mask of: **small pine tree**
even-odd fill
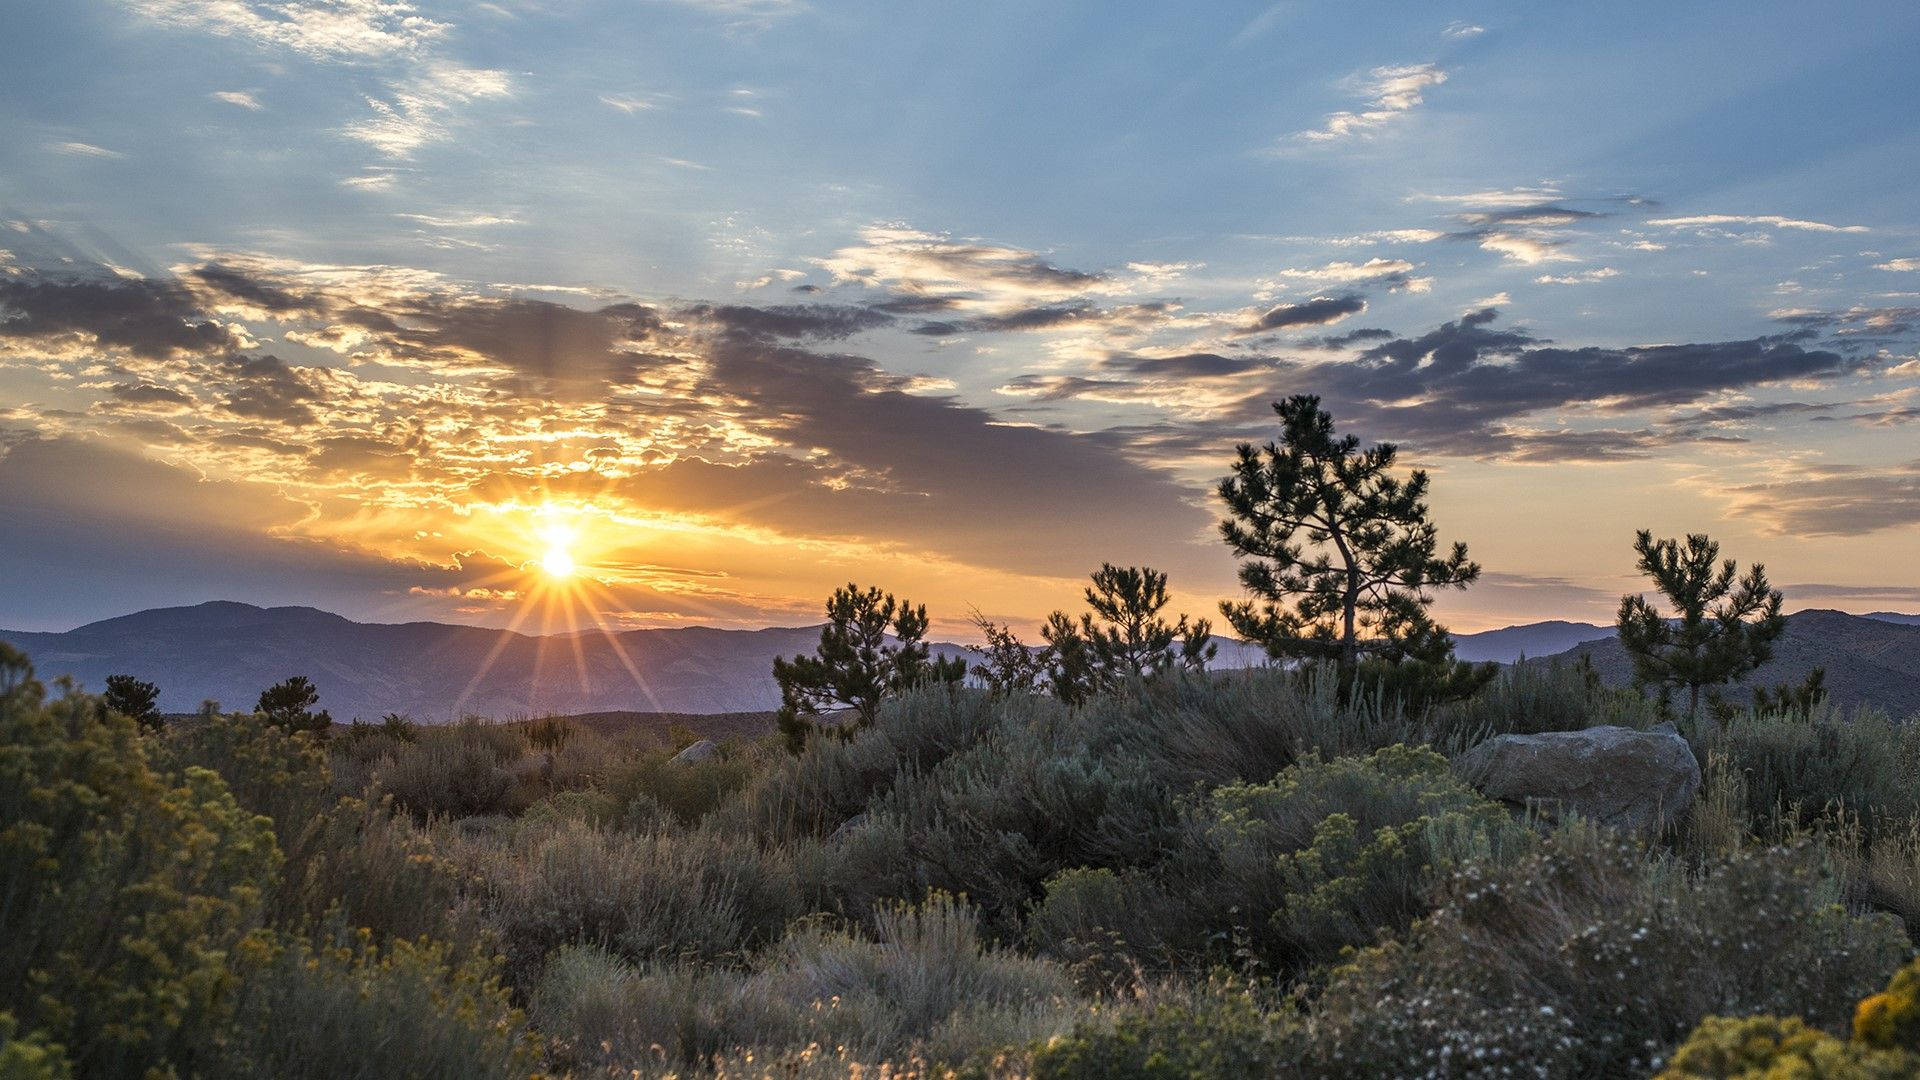
[[[991,621],[976,609],[972,612],[970,621],[982,635],[984,645],[970,649],[983,659],[971,667],[970,673],[996,695],[1032,694],[1040,691],[1046,679],[1047,667],[1044,651],[1030,648],[1010,628]]]
[[[774,674],[783,698],[777,721],[790,749],[797,753],[821,726],[813,717],[832,709],[852,709],[855,714],[853,726],[840,725],[833,729],[844,735],[873,723],[881,701],[922,683],[959,683],[966,675],[966,663],[962,658],[934,659],[923,639],[929,624],[924,605],[917,606],[874,588],[863,590],[851,583],[833,593],[826,603],[827,619],[815,655],[774,660]]]
[[[1632,660],[1637,685],[1657,688],[1663,708],[1669,703],[1671,690],[1684,687],[1688,694],[1689,715],[1697,715],[1703,690],[1741,677],[1770,659],[1773,643],[1786,629],[1781,593],[1770,588],[1763,566],[1756,562],[1742,578],[1733,559],[1719,560],[1720,545],[1705,534],[1690,534],[1683,543],[1673,539],[1654,540],[1649,530],[1638,530],[1634,544],[1639,566],[1674,611],[1673,617],[1664,616],[1640,594],[1622,597],[1617,624],[1620,641]]]
[[[315,709],[319,699],[318,691],[305,676],[295,675],[263,691],[260,695],[255,710],[270,723],[292,732],[308,731],[323,736],[329,731],[332,722],[329,712]]]
[[[144,732],[157,732],[163,728],[164,722],[157,708],[158,689],[156,685],[127,674],[116,674],[107,676],[103,701],[108,708],[134,720]]]
[[[1176,670],[1201,672],[1216,654],[1207,619],[1191,620],[1184,613],[1171,623],[1160,615],[1168,603],[1166,574],[1147,567],[1119,567],[1107,563],[1094,573],[1084,595],[1091,612],[1082,615],[1077,626],[1061,611],[1052,614],[1043,632],[1049,644],[1047,659],[1052,675],[1051,682],[1057,696],[1072,705],[1094,694]]]
[[[1241,563],[1239,579],[1258,602],[1222,602],[1221,611],[1239,637],[1261,643],[1274,658],[1335,660],[1349,674],[1364,656],[1443,663],[1451,657],[1451,637],[1426,614],[1437,588],[1464,588],[1477,579],[1481,568],[1467,558],[1466,545],[1457,542],[1446,557],[1436,556],[1437,536],[1426,502],[1428,475],[1416,469],[1403,481],[1391,475],[1398,449],[1390,442],[1362,451],[1356,435],[1335,436],[1333,420],[1314,395],[1296,395],[1273,405],[1283,424],[1282,440],[1259,447],[1241,444],[1232,475],[1221,481],[1217,492],[1230,511],[1220,530]]]

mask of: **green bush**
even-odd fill
[[[668,811],[682,826],[694,825],[745,787],[760,772],[760,765],[748,754],[721,755],[704,761],[676,762],[671,751],[659,750],[610,768],[601,787],[624,808],[643,798]]]
[[[640,967],[600,950],[573,950],[556,955],[532,997],[534,1015],[559,1036],[568,1051],[589,1064],[612,1065],[646,1059],[652,1047],[662,1048],[665,1064],[686,1066],[748,1051],[760,1058],[801,1055],[809,1045],[836,1048],[855,1061],[959,1060],[1068,1030],[1085,1012],[1063,971],[1049,963],[993,948],[980,940],[973,912],[954,899],[937,895],[922,905],[891,905],[877,915],[872,935],[809,924],[755,956],[744,971],[682,963]]]
[[[470,879],[437,849],[430,836],[385,801],[373,802],[346,798],[307,829],[290,859],[273,904],[274,924],[299,931],[335,922],[371,932],[378,942],[427,938],[470,943],[478,934],[460,903]]]
[[[1657,1080],[1767,1080],[1792,1077],[1818,1077],[1824,1080],[1890,1080],[1920,1075],[1920,961],[1913,961],[1894,975],[1885,990],[1861,1001],[1855,1012],[1850,1040],[1843,1041],[1798,1019],[1761,1016],[1739,1019],[1709,1016],[1679,1048]]]
[[[1264,1077],[1294,1075],[1300,1055],[1287,1020],[1262,1009],[1248,990],[1230,986],[1214,987],[1191,1002],[1156,1005],[1106,1024],[1084,1023],[1070,1035],[1048,1043],[1034,1053],[1031,1080],[1192,1080],[1216,1077]]]
[[[373,771],[369,790],[377,796],[390,796],[396,805],[422,820],[436,816],[459,817],[513,813],[525,806],[516,776],[502,765],[516,758],[503,756],[491,737],[491,729],[483,725],[463,725],[458,729],[425,732],[414,744],[400,746]],[[518,739],[508,743],[516,757],[520,751]]]
[[[1364,758],[1311,759],[1283,771],[1270,784],[1232,784],[1182,805],[1181,845],[1151,870],[1074,870],[1052,880],[1027,929],[1032,942],[1066,958],[1093,965],[1093,974],[1110,980],[1115,960],[1151,967],[1162,963],[1197,970],[1217,961],[1250,964],[1287,975],[1406,927],[1426,910],[1430,874],[1469,856],[1520,847],[1527,833],[1504,810],[1480,797],[1454,777],[1445,759],[1429,750],[1394,745]]]
[[[281,849],[290,850],[313,821],[330,807],[332,779],[327,752],[315,734],[290,731],[252,714],[215,714],[168,726],[165,736],[152,742],[151,757],[155,767],[176,775],[191,767],[205,768],[219,774],[240,805],[250,812],[271,817]]]
[[[1492,736],[1570,731],[1610,724],[1644,731],[1665,719],[1652,699],[1631,691],[1604,687],[1590,667],[1556,662],[1509,665],[1473,697],[1439,706],[1420,722],[1419,739],[1451,757]]]
[[[474,878],[482,919],[501,937],[513,986],[532,986],[546,955],[564,947],[593,946],[635,962],[662,962],[682,957],[710,960],[737,959],[774,937],[789,920],[807,909],[790,853],[765,853],[749,839],[702,834],[620,832],[567,821],[528,821],[503,836],[458,841],[449,855]]]
[[[493,962],[480,956],[459,957],[446,944],[397,941],[380,948],[362,932],[316,948],[301,940],[258,944],[237,999],[237,1037],[214,1077],[330,1080],[340,1077],[406,1077],[420,1080],[528,1076],[538,1050],[525,1033],[522,1016],[512,1007]]]
[[[1544,839],[1538,851],[1509,862],[1471,861],[1447,880],[1439,907],[1404,940],[1364,951],[1335,973],[1309,1018],[1308,1064],[1329,1075],[1616,1076],[1647,1073],[1703,1017],[1718,1013],[1800,1014],[1824,1024],[1842,1024],[1851,1002],[1879,983],[1908,953],[1904,936],[1890,917],[1853,915],[1838,904],[1839,891],[1811,845],[1739,852],[1692,871],[1674,862],[1652,858],[1624,838],[1573,824]]]
[[[245,813],[216,773],[191,765],[174,779],[150,767],[135,721],[106,710],[93,698],[73,691],[47,702],[23,655],[0,642],[0,882],[5,882],[5,902],[0,904],[0,1013],[10,1014],[25,1040],[9,1056],[49,1060],[57,1043],[80,1076],[140,1077],[152,1070],[191,1070],[223,1031],[233,981],[227,955],[256,925],[280,859],[268,819]]]
[[[1838,811],[1861,821],[1871,829],[1888,822],[1903,823],[1920,813],[1920,732],[1913,724],[1897,724],[1878,711],[1863,708],[1849,715],[1829,706],[1807,716],[1797,713],[1741,713],[1729,722],[1701,720],[1689,734],[1697,755],[1704,761],[1717,754],[1744,780],[1749,821],[1780,824],[1780,831],[1809,824],[1823,812]]]

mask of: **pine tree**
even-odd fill
[[[257,702],[255,711],[263,715],[268,722],[292,732],[309,731],[324,737],[333,723],[327,711],[314,709],[319,700],[318,691],[305,676],[295,675],[263,691]]]
[[[1073,705],[1089,696],[1175,670],[1201,672],[1216,653],[1207,619],[1191,620],[1183,614],[1171,623],[1160,614],[1169,602],[1166,574],[1147,567],[1119,567],[1107,563],[1094,573],[1084,595],[1091,612],[1082,615],[1077,626],[1062,612],[1054,612],[1042,632],[1049,643],[1046,658],[1055,695]]]
[[[1357,436],[1335,436],[1333,420],[1314,395],[1296,395],[1274,405],[1283,425],[1282,439],[1259,447],[1241,444],[1232,474],[1217,489],[1231,516],[1221,522],[1222,536],[1242,562],[1238,576],[1255,601],[1222,602],[1222,613],[1239,637],[1261,643],[1274,658],[1336,660],[1348,679],[1364,657],[1446,664],[1452,654],[1452,639],[1427,613],[1436,588],[1464,588],[1477,579],[1481,568],[1467,558],[1466,544],[1455,543],[1447,557],[1436,556],[1437,538],[1425,499],[1430,485],[1426,472],[1416,469],[1403,481],[1391,475],[1398,451],[1391,442],[1362,451]]]
[[[872,587],[863,591],[852,583],[832,594],[826,605],[827,619],[815,655],[774,660],[774,675],[783,696],[778,722],[790,748],[797,754],[820,725],[811,718],[832,709],[853,709],[854,724],[833,729],[844,735],[872,724],[883,700],[924,682],[958,684],[966,675],[966,663],[962,658],[934,659],[923,639],[929,624],[924,605],[917,606]]]
[[[1733,559],[1719,560],[1720,545],[1705,534],[1688,534],[1684,546],[1675,539],[1654,540],[1649,530],[1638,530],[1634,545],[1640,570],[1648,576],[1675,614],[1664,616],[1640,594],[1622,597],[1617,624],[1620,641],[1633,661],[1636,684],[1658,688],[1663,707],[1674,688],[1685,688],[1689,698],[1689,715],[1697,715],[1703,689],[1737,679],[1770,659],[1773,643],[1785,630],[1781,593],[1770,588],[1763,566],[1756,562],[1742,578]]]
[[[163,720],[157,708],[158,687],[128,674],[114,674],[107,677],[103,702],[109,709],[133,719],[143,731],[154,732],[163,729]]]

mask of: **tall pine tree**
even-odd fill
[[[1314,395],[1296,395],[1274,405],[1283,426],[1281,439],[1261,447],[1241,444],[1232,474],[1217,489],[1231,516],[1221,522],[1222,536],[1242,561],[1238,578],[1255,600],[1222,603],[1222,613],[1239,637],[1261,643],[1275,659],[1333,659],[1348,677],[1365,657],[1447,664],[1453,648],[1449,635],[1426,613],[1438,588],[1466,588],[1481,572],[1460,542],[1445,557],[1436,556],[1437,538],[1425,500],[1430,482],[1424,471],[1416,470],[1404,481],[1390,474],[1398,451],[1388,442],[1362,451],[1357,436],[1336,436],[1333,420]]]

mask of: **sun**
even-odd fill
[[[570,552],[563,546],[556,545],[548,548],[539,561],[540,570],[551,579],[562,580],[569,578],[575,573],[575,562]]]
[[[559,509],[550,505],[541,507],[541,516],[544,520],[537,530],[536,535],[543,546],[536,562],[539,571],[550,580],[559,582],[573,577],[579,568],[572,551],[579,533],[572,523],[559,519]]]

